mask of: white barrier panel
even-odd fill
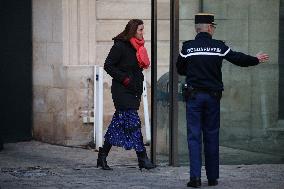
[[[94,141],[96,145],[96,149],[99,149],[99,147],[102,147],[103,141],[103,68],[98,66],[94,66]]]
[[[146,133],[145,131],[146,135],[146,139],[147,143],[150,143],[151,139],[151,133],[150,126],[149,115],[148,104],[147,91],[147,87],[145,79],[144,78],[143,85],[143,95],[142,93],[143,99],[144,113],[145,127]]]
[[[95,66],[94,67],[94,141],[96,145],[96,149],[99,149],[99,147],[102,147],[103,143],[103,67]],[[143,91],[142,98],[143,96],[144,115],[146,135],[146,142],[150,144],[151,138],[151,131],[149,117],[148,103],[146,82],[144,79],[143,86]]]

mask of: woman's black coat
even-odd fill
[[[111,89],[113,102],[116,109],[121,110],[130,109],[134,109],[138,110],[140,105],[141,97],[143,90],[143,83],[144,77],[143,72],[142,74],[143,69],[139,67],[137,58],[136,57],[136,51],[129,41],[115,40],[113,45],[105,61],[104,68],[107,73],[112,77],[112,84]],[[126,88],[122,83],[128,76],[130,80],[129,84]]]

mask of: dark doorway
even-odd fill
[[[32,125],[32,4],[31,0],[0,0],[0,17],[1,23],[0,27],[1,33],[1,50],[0,63],[1,96],[0,100],[1,116],[0,124],[1,126],[1,136],[5,142],[12,142],[28,140],[32,137],[31,131]]]

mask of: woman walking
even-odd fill
[[[144,40],[143,36],[144,32],[144,25],[142,20],[136,19],[132,19],[128,23],[123,31],[115,37],[113,38],[114,43],[106,59],[104,66],[105,71],[112,77],[112,83],[111,90],[113,102],[116,110],[114,114],[111,122],[105,135],[105,139],[103,147],[99,149],[99,152],[97,162],[97,167],[101,167],[105,170],[112,170],[107,164],[106,158],[112,146],[124,147],[127,150],[134,149],[137,155],[139,168],[151,169],[155,167],[148,158],[143,142],[143,137],[141,131],[141,122],[137,111],[140,105],[141,97],[143,90],[143,84],[144,76],[142,72],[143,70],[149,68],[150,62],[144,44]]]

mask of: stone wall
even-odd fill
[[[33,116],[34,120],[33,125],[33,134],[35,139],[53,143],[64,143],[64,137],[61,136],[67,135],[66,120],[66,101],[65,78],[65,71],[62,66],[62,19],[61,1],[57,0],[46,1],[44,0],[34,0],[33,3],[33,76]]]
[[[33,88],[34,92],[33,135],[35,139],[51,143],[66,145],[78,145],[85,144],[92,140],[92,124],[83,124],[82,117],[88,110],[92,110],[93,106],[93,90],[92,86],[93,70],[90,64],[94,63],[93,52],[94,56],[96,51],[92,52],[95,46],[94,41],[93,27],[89,27],[89,23],[83,23],[78,21],[78,9],[84,19],[88,19],[92,18],[94,14],[86,13],[90,9],[84,10],[76,8],[79,5],[90,8],[95,8],[91,1],[73,1],[51,0],[47,1],[43,0],[33,0]],[[89,35],[85,39],[86,30]]]
[[[87,115],[92,115],[93,105],[93,65],[103,66],[106,57],[113,43],[112,38],[123,30],[128,21],[133,18],[143,19],[145,23],[145,31],[146,47],[151,55],[150,42],[151,30],[150,26],[151,6],[150,2],[146,0],[138,0],[132,1],[124,0],[120,1],[112,0],[51,0],[47,1],[43,0],[33,0],[33,58],[34,116],[33,135],[35,139],[51,143],[66,145],[83,145],[93,140],[93,124],[83,124],[82,116]],[[104,72],[104,128],[106,128],[110,122],[114,109],[110,92],[111,78]],[[150,101],[150,69],[145,72],[148,90],[148,98]],[[143,106],[141,106],[139,113],[144,124],[143,113]],[[137,11],[137,7],[140,7],[140,11]]]

